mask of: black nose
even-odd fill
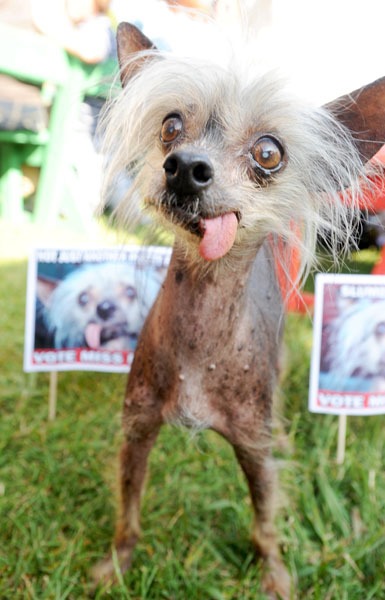
[[[112,302],[109,300],[105,300],[99,304],[98,305],[96,311],[97,309],[97,314],[101,319],[105,321],[111,318],[113,315],[116,309],[116,305]]]
[[[173,152],[168,156],[163,165],[165,172],[167,185],[170,190],[186,195],[199,193],[211,185],[213,178],[213,168],[207,156],[185,151]]]

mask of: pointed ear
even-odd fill
[[[368,85],[362,87],[325,105],[325,108],[330,112],[351,131],[363,163],[364,163],[374,156],[385,142],[385,77],[379,79]]]
[[[127,84],[128,80],[138,71],[146,60],[148,60],[145,56],[139,57],[134,61],[130,60],[134,54],[138,53],[145,50],[155,50],[156,46],[135,26],[125,22],[123,22],[118,25],[117,32],[117,48],[120,70],[120,77],[123,88]]]

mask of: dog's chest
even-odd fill
[[[223,430],[225,421],[231,418],[235,404],[247,416],[249,411],[263,413],[270,408],[271,393],[277,376],[279,340],[279,300],[272,301],[276,296],[276,290],[264,282],[266,289],[261,288],[254,294],[245,277],[234,277],[224,283],[214,283],[210,280],[191,281],[179,268],[171,268],[164,287],[150,316],[142,346],[151,357],[149,361],[152,385],[163,404],[162,414],[165,421],[177,423],[200,429],[209,427]]]

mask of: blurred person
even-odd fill
[[[111,0],[0,0],[0,21],[10,25],[39,33],[51,38],[71,54],[85,62],[95,64],[106,59],[113,50],[115,44],[108,14]]]
[[[70,53],[86,63],[93,64],[103,61],[114,53],[115,41],[108,13],[111,0],[30,0],[32,7],[32,15],[34,24],[38,31],[53,39]]]
[[[88,64],[96,64],[114,56],[116,51],[115,37],[108,14],[111,0],[0,0],[0,22],[45,36],[64,48],[68,53]],[[39,88],[0,73],[0,129],[14,130],[21,129],[40,131],[48,125],[48,110],[42,100]],[[82,185],[89,185],[86,196],[91,199],[92,209],[97,205],[99,198],[99,181],[98,172],[100,168],[95,135],[97,119],[105,99],[95,98],[86,98],[81,107],[81,111],[76,126],[74,145],[74,154],[78,179],[83,181]],[[36,187],[37,178],[35,170],[28,170],[27,193],[33,193]]]

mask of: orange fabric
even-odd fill
[[[301,261],[299,248],[294,247],[290,247],[282,241],[279,241],[277,251],[282,260],[277,259],[275,267],[278,281],[281,291],[282,297],[284,301],[286,310],[292,312],[306,313],[310,311],[314,304],[314,298],[312,294],[306,293],[301,293],[298,287],[293,287],[293,282],[297,280]],[[299,227],[294,223],[290,226],[298,237],[300,234]]]
[[[363,210],[367,209],[371,212],[377,212],[385,210],[385,180],[383,174],[379,174],[370,178],[372,184],[364,196],[360,206]],[[373,158],[372,162],[382,163],[385,168],[385,145],[381,147],[381,148]]]
[[[299,271],[300,263],[300,254],[297,248],[290,249],[282,242],[278,244],[278,251],[284,259],[288,270],[286,271],[279,260],[276,261],[276,271],[279,284],[287,311],[305,313],[311,311],[314,305],[314,298],[313,294],[307,293],[302,293],[297,289],[291,289],[292,282],[296,280]],[[360,208],[372,212],[376,212],[385,211],[385,175],[377,175],[370,178],[372,184],[363,197]],[[377,263],[372,270],[372,274],[385,274],[385,246]],[[378,161],[385,165],[385,144],[371,160]],[[299,236],[299,228],[293,223],[293,229]]]
[[[377,175],[373,180],[375,187],[374,194],[368,195],[365,199],[368,203],[370,212],[378,212],[385,211],[385,180],[384,176]],[[385,274],[385,246],[381,251],[380,256],[371,273],[374,275],[381,274]],[[380,161],[385,167],[385,146],[383,146],[375,156],[374,160]]]

